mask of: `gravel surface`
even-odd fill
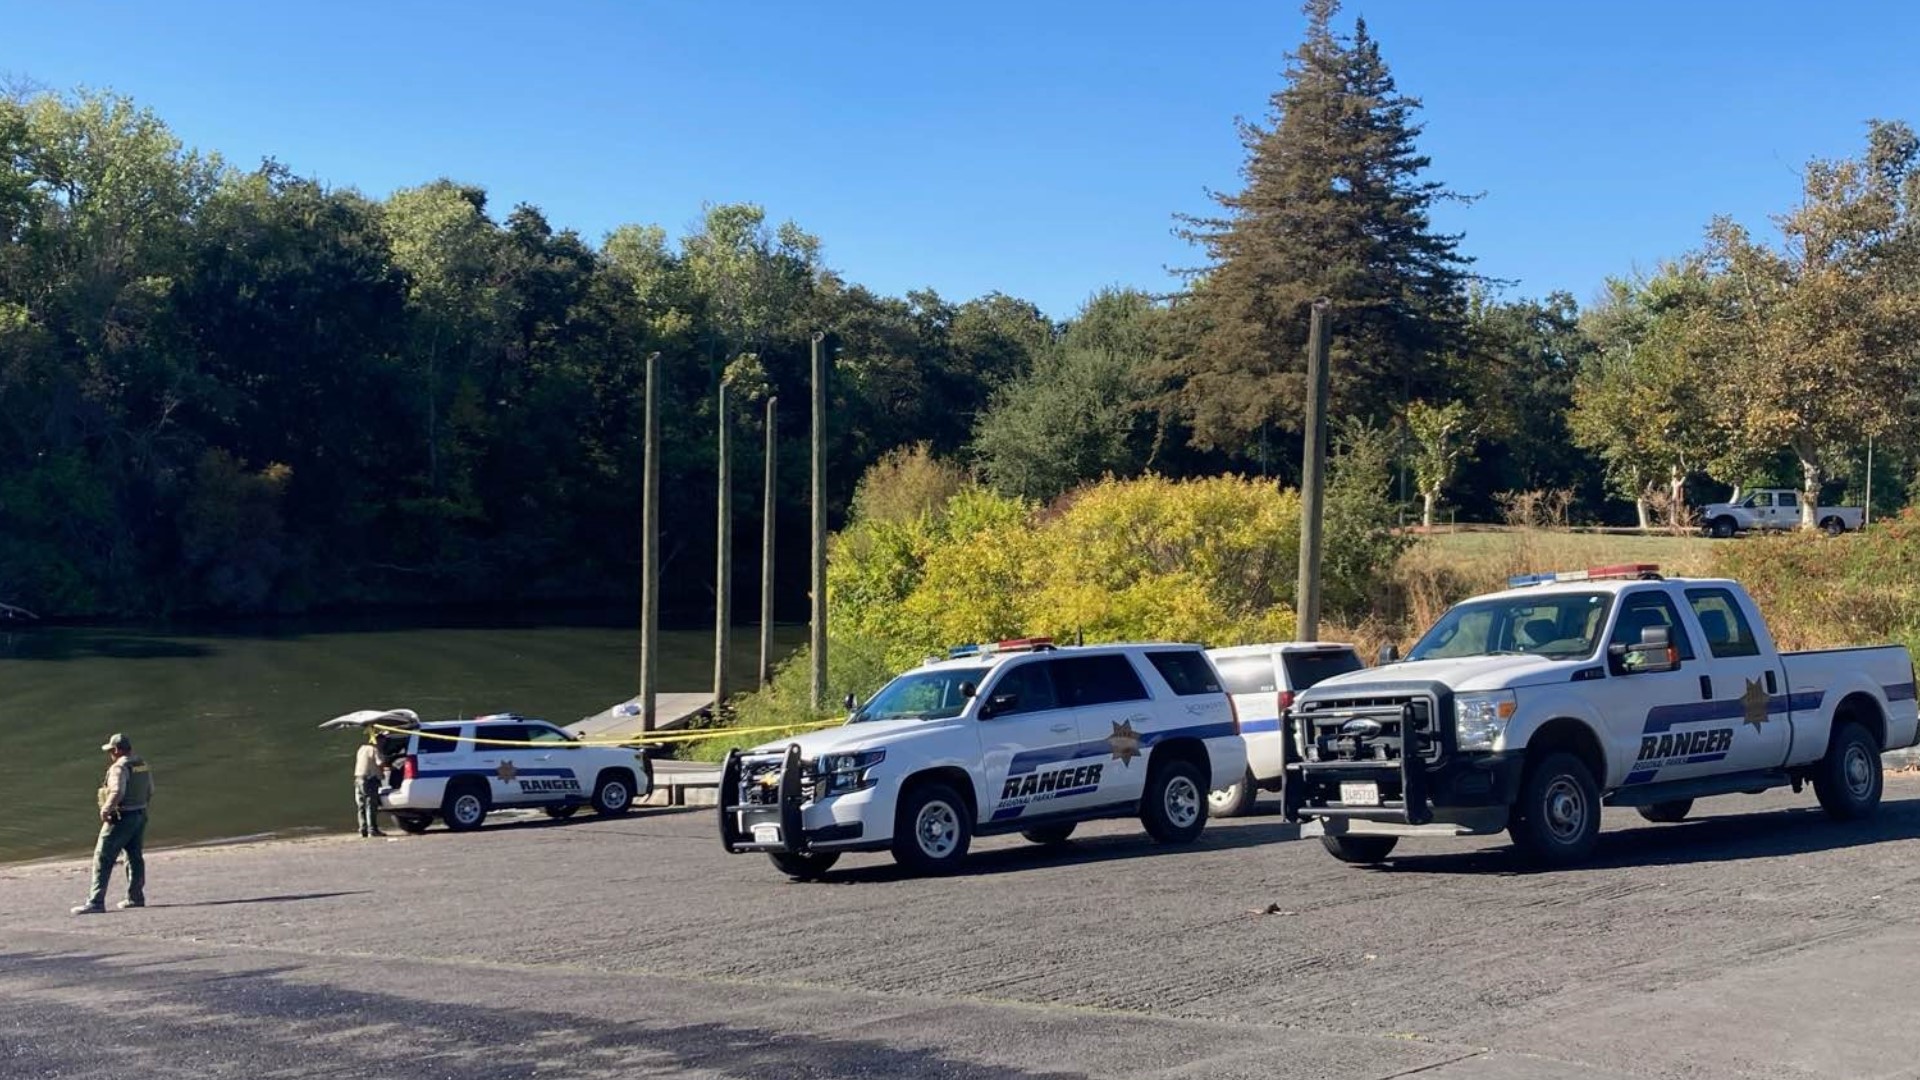
[[[501,823],[474,834],[261,843],[150,854],[149,909],[74,919],[64,913],[84,892],[84,866],[69,862],[0,867],[0,1077],[253,1076],[531,1077],[536,1076],[1149,1076],[1386,1078],[1733,1077],[1920,1077],[1902,1027],[1920,1008],[1912,967],[1920,929],[1920,780],[1892,776],[1880,817],[1857,826],[1828,823],[1806,793],[1712,799],[1685,825],[1652,825],[1613,809],[1596,861],[1575,871],[1527,872],[1497,840],[1406,841],[1383,870],[1343,866],[1274,816],[1215,823],[1193,848],[1158,848],[1126,821],[1087,827],[1065,851],[1043,851],[1012,837],[981,841],[968,872],[946,879],[906,878],[883,856],[850,856],[821,884],[790,884],[761,857],[722,854],[711,811],[644,810],[622,819]]]

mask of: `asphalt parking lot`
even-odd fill
[[[823,883],[789,884],[760,857],[722,854],[710,811],[641,811],[621,820],[534,821],[376,842],[342,837],[173,851],[150,856],[150,908],[75,920],[64,913],[84,893],[84,868],[74,861],[0,867],[0,1077],[944,1076],[976,1080],[1034,1077],[1534,1078],[1587,1077],[1920,1077],[1907,1022],[1920,1011],[1920,780],[1894,776],[1875,822],[1837,826],[1788,792],[1707,801],[1703,819],[1661,827],[1613,810],[1595,863],[1572,871],[1528,873],[1494,840],[1408,842],[1384,870],[1339,865],[1274,816],[1214,824],[1194,848],[1160,849],[1126,821],[1091,827],[1064,853],[1001,838],[980,842],[969,872],[945,880],[902,877],[884,856],[851,856]]]

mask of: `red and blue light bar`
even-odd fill
[[[1626,579],[1657,579],[1659,575],[1659,565],[1648,563],[1632,563],[1602,566],[1581,570],[1550,572],[1512,576],[1508,580],[1508,588],[1520,588],[1543,584]]]

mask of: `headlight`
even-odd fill
[[[884,748],[856,752],[823,754],[816,763],[815,770],[821,781],[821,796],[831,796],[860,790],[873,786],[876,781],[870,775],[871,769],[885,759]]]
[[[1456,727],[1456,747],[1461,750],[1492,750],[1503,735],[1507,725],[1517,706],[1515,694],[1511,691],[1462,694],[1455,697]]]

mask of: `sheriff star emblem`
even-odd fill
[[[503,781],[513,781],[517,774],[517,770],[513,763],[509,760],[503,760],[496,770],[496,775]]]
[[[1121,760],[1124,766],[1130,767],[1131,760],[1140,755],[1140,736],[1132,727],[1130,718],[1125,721],[1112,724],[1112,731],[1107,741],[1114,758]]]
[[[1761,682],[1756,680],[1747,680],[1745,691],[1739,700],[1744,708],[1744,722],[1750,725],[1758,732],[1769,719],[1770,696],[1766,692]]]

